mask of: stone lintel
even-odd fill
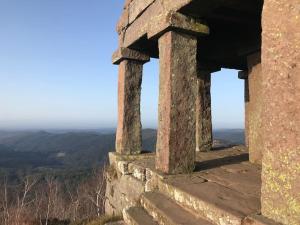
[[[119,35],[125,30],[129,23],[129,11],[127,7],[125,8],[124,9],[119,20],[117,24],[116,30]]]
[[[144,1],[138,0],[134,0],[136,1],[131,1],[130,5],[129,6],[129,24],[130,24],[141,14],[146,10],[148,6],[154,2],[156,0],[142,0]]]
[[[177,11],[191,2],[193,0],[142,0],[144,1],[138,0],[128,0],[125,4],[123,14],[120,19],[118,23],[117,30],[119,34],[126,31],[126,35],[130,36],[125,41],[125,47],[130,46],[129,42],[133,44],[133,41],[138,39],[147,33],[148,28],[148,24],[153,23],[159,23],[163,15],[167,14],[170,11]]]
[[[191,34],[197,36],[202,36],[207,35],[211,32],[210,31],[209,27],[201,22],[190,17],[188,17],[182,14],[177,12],[172,11],[166,14],[165,14],[161,17],[159,17],[153,22],[149,24],[148,33],[147,32],[149,40],[150,39],[157,38],[161,36],[165,33],[172,30],[179,31],[184,33]]]
[[[247,71],[249,70],[244,70],[246,71],[239,71],[238,74],[238,78],[241,79],[245,80],[248,79],[249,72]]]
[[[131,60],[138,61],[142,63],[146,63],[146,62],[150,61],[150,57],[147,55],[139,51],[130,49],[128,48],[121,47],[115,52],[114,53],[112,57],[112,63],[116,65],[119,65],[121,61],[128,59],[126,60]]]

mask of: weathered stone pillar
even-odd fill
[[[195,108],[196,98],[197,64],[196,56],[197,54],[197,38],[193,36],[180,33],[173,31],[169,31],[159,38],[160,72],[159,103],[159,118],[157,144],[156,168],[166,173],[184,173],[192,171],[194,167],[196,143],[195,137],[196,133],[196,121]]]
[[[149,60],[148,56],[136,51],[131,50],[126,48],[120,48],[113,56],[113,64],[119,64],[118,98],[118,123],[116,137],[116,151],[121,154],[139,154],[142,149],[141,125],[140,108],[140,102],[141,88],[142,76],[143,64]]]
[[[211,105],[211,74],[209,71],[199,70],[198,71],[197,87],[196,104],[196,151],[202,151],[200,152],[210,151],[212,148],[213,137],[212,134],[212,128]]]
[[[263,144],[262,179],[262,214],[274,220],[287,225],[300,225],[300,15],[299,0],[265,0],[263,13],[262,58],[262,66],[263,74],[262,78],[263,102],[262,124]]]
[[[248,74],[248,70],[244,71],[239,71],[238,76],[238,78],[244,80],[244,94],[245,112],[245,145],[248,149],[249,147],[249,130],[248,115],[247,111],[248,112],[249,94],[249,89]]]
[[[262,53],[258,52],[247,57],[248,65],[248,71],[246,72],[241,73],[240,78],[245,78],[245,141],[249,151],[249,158],[250,162],[257,164],[261,164],[262,158],[262,145],[263,147],[262,138],[262,109],[263,105],[262,98],[262,75],[261,58],[261,54]],[[244,73],[244,77],[242,74]]]

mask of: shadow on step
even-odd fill
[[[249,161],[249,154],[247,153],[243,153],[245,154],[242,154],[234,156],[229,156],[222,158],[213,159],[200,162],[196,162],[195,168],[195,172],[211,169],[223,166],[228,165],[240,163],[245,161]]]

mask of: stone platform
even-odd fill
[[[110,162],[115,171],[115,179],[111,178],[107,190],[106,211],[112,213],[117,214],[123,212],[124,219],[127,224],[213,224],[221,225],[258,224],[274,224],[260,216],[260,211],[261,169],[259,165],[251,164],[248,160],[248,154],[244,146],[239,146],[226,148],[219,148],[209,152],[201,152],[197,153],[197,160],[196,167],[193,173],[182,175],[169,175],[163,174],[155,170],[155,154],[150,153],[133,156],[122,156],[115,153],[110,153]]]

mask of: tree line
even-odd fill
[[[10,184],[6,176],[1,178],[0,189],[0,225],[41,225],[64,224],[69,224],[73,222],[91,219],[99,217],[104,213],[105,187],[105,167],[93,170],[91,174],[87,178],[75,185],[71,181],[59,179],[53,175],[40,176],[36,175],[32,175],[26,176],[17,183]]]

